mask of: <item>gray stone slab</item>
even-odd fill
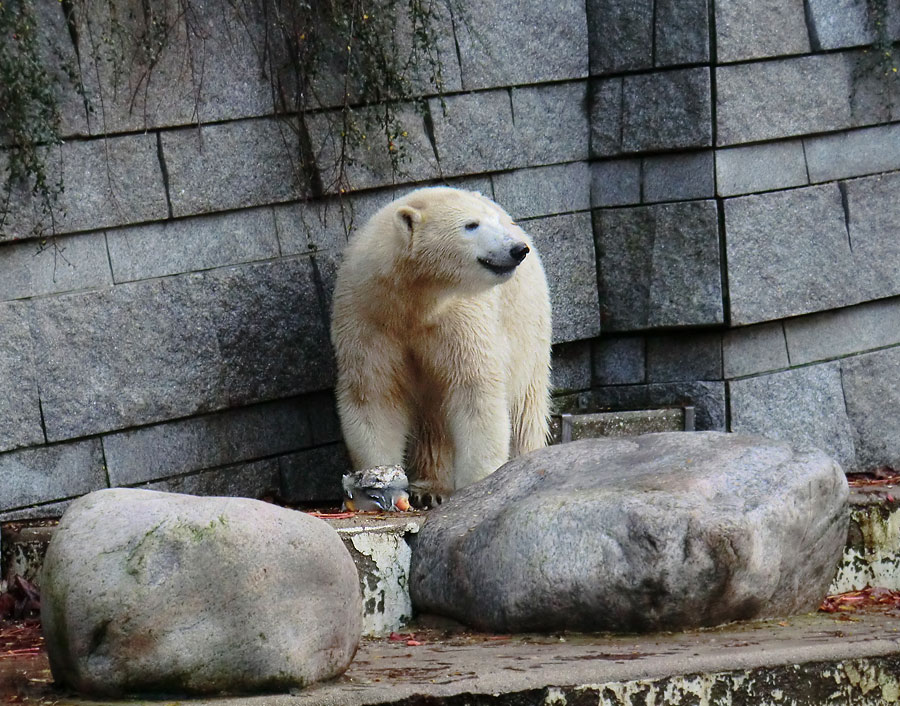
[[[315,161],[325,192],[335,194],[405,182],[433,179],[440,175],[441,171],[425,126],[425,120],[420,110],[410,104],[395,106],[395,122],[384,127],[384,110],[376,107],[354,109],[347,126],[340,111],[314,113],[304,118],[313,146]]]
[[[113,486],[130,485],[275,455],[303,448],[311,443],[309,410],[302,400],[286,400],[227,410],[219,413],[159,424],[107,435],[102,438],[110,481]]]
[[[585,77],[588,73],[588,33],[584,2],[577,0],[563,0],[552,4],[522,3],[512,0],[488,3],[466,3],[455,16],[455,29],[461,63],[462,85],[465,90],[536,83],[556,80]]]
[[[701,381],[699,382],[682,382],[607,386],[597,387],[592,390],[592,408],[597,409],[626,410],[643,410],[667,407],[691,405],[695,407],[695,424],[698,431],[709,430],[726,431],[726,412],[725,383],[715,381]]]
[[[712,127],[710,71],[704,67],[630,76],[624,78],[622,109],[622,132],[620,149],[625,152],[631,152],[661,149],[678,149],[710,146],[712,142]]]
[[[838,185],[831,184],[766,194],[747,196],[725,200],[725,214],[728,273],[732,325],[743,325],[858,303],[865,298],[855,270]]]
[[[620,78],[591,81],[589,106],[590,114],[590,151],[592,157],[603,157],[617,155],[621,150],[623,122],[622,107],[622,100],[624,79]]]
[[[554,394],[567,393],[589,389],[592,382],[592,345],[590,341],[578,341],[573,343],[559,344],[553,347],[551,369],[551,388]]]
[[[819,448],[835,459],[847,470],[854,468],[855,450],[851,425],[846,412],[841,381],[841,372],[839,363],[825,363],[817,365],[779,372],[729,382],[731,410],[731,431],[755,434],[791,442],[794,446]]]
[[[840,54],[823,54],[765,62],[716,67],[717,103],[717,141],[720,146],[843,129],[851,126],[853,122],[849,97],[853,91],[851,69],[847,57]]]
[[[599,385],[632,384],[646,382],[646,345],[644,337],[612,337],[604,336],[593,342],[593,367],[594,381]]]
[[[13,522],[25,520],[40,519],[52,519],[59,518],[73,501],[71,500],[62,501],[33,505],[13,511],[0,512],[0,522]]]
[[[528,222],[526,230],[532,237],[540,254],[547,277],[552,307],[552,338],[554,343],[590,338],[600,334],[600,314],[597,292],[596,261],[593,240],[591,236],[591,217],[589,213],[578,213],[537,219]]]
[[[806,53],[810,51],[810,46],[805,17],[804,0],[755,0],[751,3],[744,0],[716,0],[715,8],[717,58],[719,62],[729,62],[754,58]]]
[[[82,235],[11,244],[0,246],[0,301],[23,298],[68,291],[104,287],[112,284],[105,239],[102,232]]]
[[[446,111],[442,108],[440,99],[429,99],[429,109],[433,120],[435,141],[441,172],[448,175],[470,174],[507,169],[519,166],[524,166],[513,120],[510,94],[505,89],[478,93],[449,96],[444,99]]]
[[[590,209],[590,166],[586,161],[567,164],[519,170],[497,174],[492,177],[494,197],[514,219],[519,219],[558,214]]]
[[[728,379],[781,369],[789,366],[786,342],[784,330],[781,321],[730,329],[723,334],[723,376]]]
[[[850,242],[857,268],[856,275],[863,287],[863,299],[873,299],[900,294],[900,240],[896,226],[900,221],[900,190],[900,173],[894,173],[851,180],[845,183],[847,217],[849,228]]]
[[[822,182],[900,169],[900,124],[894,124],[853,130],[836,134],[805,138],[803,141],[809,170],[809,177],[812,182]]]
[[[36,359],[48,438],[55,440],[125,428],[324,388],[332,382],[332,363],[330,349],[310,263],[304,260],[291,260],[120,285],[108,291],[43,299],[34,302],[34,331],[36,348],[43,353]]]
[[[308,191],[300,172],[296,126],[287,121],[260,119],[183,129],[163,133],[161,137],[163,153],[168,174],[169,194],[174,216],[182,216],[254,206],[291,200],[306,195]]]
[[[511,90],[512,110],[520,154],[519,166],[532,166],[562,162],[587,160],[589,156],[588,144],[590,135],[589,115],[586,107],[588,84],[582,80],[551,85],[516,88]],[[472,125],[481,125],[482,119]]]
[[[804,142],[800,140],[789,140],[778,142],[716,150],[716,175],[717,193],[721,196],[729,196],[780,189],[808,184],[810,178],[807,172],[808,152],[804,154]]]
[[[654,38],[655,66],[666,66],[709,62],[709,21],[710,3],[705,0],[656,0],[654,7],[655,15]]]
[[[353,468],[343,442],[318,447],[279,457],[278,461],[281,474],[282,492],[284,499],[289,502],[310,502],[339,504],[342,495],[341,484],[341,476]]]
[[[647,337],[647,370],[648,382],[686,382],[722,380],[722,334],[718,332],[698,332]]]
[[[807,0],[810,25],[818,46],[815,48],[826,49],[834,49],[862,45],[871,43],[875,37],[873,24],[869,11],[869,3],[865,0]]]
[[[0,510],[10,510],[45,502],[68,498],[107,487],[99,438],[70,443],[16,451],[0,454]]]
[[[628,159],[599,161],[591,163],[591,191],[592,207],[606,207],[639,204],[641,200],[642,159]]]
[[[719,241],[716,202],[709,200],[596,211],[594,221],[598,255],[601,308],[604,328],[611,331],[627,331],[669,326],[716,324],[723,322],[721,273],[719,266]]]
[[[339,441],[342,437],[335,399],[333,391],[314,393],[303,397],[309,411],[309,422],[312,445],[319,445]]]
[[[45,441],[41,423],[38,381],[35,370],[35,353],[30,328],[30,305],[26,303],[0,304],[0,330],[3,342],[0,346],[0,400],[0,452],[23,446],[37,445]]]
[[[654,5],[653,0],[588,0],[586,5],[588,25],[591,75],[599,75],[637,69],[653,67]]]
[[[109,249],[109,260],[117,283],[181,273],[277,257],[279,250],[273,214],[271,208],[259,208],[204,217],[164,222],[107,231],[106,235]]]
[[[868,470],[881,466],[900,467],[900,416],[894,412],[900,407],[900,348],[896,347],[847,359],[841,362],[843,386],[848,415],[853,429],[856,451],[855,470]]]
[[[900,343],[900,299],[895,298],[864,303],[856,306],[785,320],[784,325],[791,365],[797,365],[839,357]]]
[[[643,158],[643,202],[648,203],[667,201],[712,198],[715,194],[714,154],[710,151],[669,154]]]
[[[277,459],[266,459],[193,474],[180,476],[141,485],[141,488],[166,492],[203,496],[262,498],[267,497],[272,498],[280,495],[280,471]]]

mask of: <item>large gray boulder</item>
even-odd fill
[[[848,529],[848,486],[840,466],[818,450],[795,450],[785,443],[736,434],[674,432],[615,439],[592,439],[546,448],[508,462],[485,480],[464,489],[431,514],[414,544],[411,571],[411,596],[416,610],[446,615],[480,629],[492,631],[573,630],[646,631],[704,626],[742,619],[781,616],[814,610],[825,594],[842,553]]]
[[[131,489],[98,490],[74,502],[64,515],[46,554],[42,580],[42,622],[54,679],[84,693],[108,696],[139,693],[200,693],[286,690],[338,675],[346,669],[356,651],[361,631],[361,600],[356,567],[336,532],[320,519],[254,500],[234,498],[206,498]]]

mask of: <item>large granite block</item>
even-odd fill
[[[589,156],[588,144],[590,135],[589,115],[586,107],[588,84],[582,80],[558,84],[511,89],[512,112],[520,153],[520,166],[533,166],[560,162],[586,160]],[[473,124],[479,127],[480,121]]]
[[[822,182],[900,169],[900,123],[847,131],[836,134],[804,138],[803,142],[809,173],[809,177],[812,182]]]
[[[168,176],[169,192],[173,215],[181,216],[253,206],[296,199],[309,193],[301,171],[296,123],[274,119],[259,119],[204,126],[167,132],[160,136]]]
[[[842,360],[843,387],[848,415],[853,429],[856,451],[856,470],[868,470],[881,466],[900,467],[900,415],[893,412],[900,407],[900,348],[896,347]]]
[[[706,0],[655,0],[654,57],[656,66],[702,63],[709,61],[709,15],[711,3]]]
[[[726,431],[726,410],[725,383],[717,381],[702,381],[698,382],[680,382],[628,385],[618,385],[598,387],[591,391],[593,409],[626,410],[643,410],[690,405],[695,407],[695,424],[698,431],[712,430],[719,431]]]
[[[107,291],[37,300],[34,304],[34,334],[37,348],[44,352],[37,362],[47,434],[51,441],[119,429],[323,388],[331,384],[333,364],[311,264],[304,260],[292,260],[121,285]]]
[[[642,160],[638,158],[600,161],[591,162],[591,202],[593,208],[639,204],[641,200]]]
[[[647,337],[647,372],[648,382],[691,382],[700,380],[709,381],[722,379],[722,334],[718,332],[692,332],[688,333]]]
[[[600,334],[600,315],[597,293],[596,262],[593,241],[591,235],[591,219],[589,213],[577,213],[532,220],[526,224],[526,230],[533,239],[540,254],[549,285],[552,313],[553,342],[558,343],[594,337]]]
[[[461,16],[454,16],[456,37],[461,64],[462,84],[465,90],[525,84],[584,77],[588,75],[588,33],[584,2],[577,0],[563,0],[551,4],[535,1],[503,0],[489,3],[466,3]]]
[[[900,34],[900,6],[890,2],[880,2],[883,14],[872,12],[880,4],[869,0],[808,0],[809,16],[812,30],[817,40],[818,48],[827,50],[869,44],[873,43],[877,37],[875,21],[886,22],[888,36],[895,40]]]
[[[710,200],[595,211],[594,223],[599,265],[600,297],[604,329],[612,331],[626,331],[669,326],[716,324],[723,322],[722,293],[716,202]]]
[[[277,459],[266,459],[193,474],[174,477],[140,485],[143,489],[200,496],[263,498],[273,498],[280,495],[280,471]]]
[[[597,75],[653,67],[654,0],[588,0],[586,6],[588,23],[591,75]]]
[[[614,337],[604,336],[593,342],[593,375],[595,383],[599,385],[633,384],[646,382],[646,343],[644,337]]]
[[[854,265],[840,192],[836,183],[767,194],[739,197],[725,201],[726,246],[732,325],[741,325],[797,315],[857,303],[865,298]]]
[[[287,400],[228,410],[219,413],[159,424],[107,435],[102,438],[110,482],[114,486],[130,485],[271,456],[303,448],[311,443],[309,410],[302,400]]]
[[[807,172],[807,160],[810,153],[804,151],[804,143],[801,139],[716,150],[716,175],[717,193],[721,196],[729,196],[780,189],[797,186],[806,185],[810,177]]]
[[[105,238],[102,232],[82,235],[27,242],[0,246],[0,300],[10,300],[68,291],[104,287],[112,284]]]
[[[592,157],[599,157],[616,155],[621,151],[622,133],[622,99],[624,83],[623,77],[591,81],[589,92],[590,129],[590,151]]]
[[[335,443],[282,456],[278,458],[282,487],[282,495],[287,502],[322,502],[338,504],[342,495],[341,482],[342,475],[351,471],[352,467],[349,456],[343,443]]]
[[[723,374],[726,379],[735,378],[789,367],[789,362],[785,336],[782,321],[729,329],[723,335]]]
[[[523,219],[590,209],[590,166],[586,161],[567,164],[519,170],[497,174],[492,177],[494,197],[514,219]]]
[[[863,294],[862,299],[872,299],[900,294],[900,239],[897,228],[900,221],[900,199],[898,195],[900,187],[900,172],[852,180],[845,183],[846,213],[852,250],[857,263],[857,277],[861,283]]]
[[[784,327],[791,364],[797,365],[839,357],[900,343],[900,298],[895,298],[864,303],[856,306],[785,320]]]
[[[109,252],[108,259],[117,283],[125,282],[277,257],[280,253],[273,214],[271,208],[259,208],[205,217],[185,219],[112,230],[106,233]]]
[[[643,158],[643,199],[644,203],[711,198],[715,196],[714,156],[712,151],[677,153]]]
[[[719,62],[729,62],[754,58],[806,53],[810,51],[810,46],[805,17],[804,0],[716,0],[715,7],[717,57]]]
[[[0,304],[0,333],[2,340],[0,347],[0,423],[0,452],[23,446],[35,445],[44,442],[41,418],[37,376],[35,370],[35,354],[29,323],[30,304],[24,303]]]
[[[0,454],[0,510],[8,510],[84,494],[107,486],[99,438],[71,443],[23,450]]]
[[[554,394],[569,393],[589,389],[592,383],[592,341],[578,341],[573,343],[559,344],[553,347],[551,369],[551,388]]]
[[[731,431],[756,434],[771,438],[789,441],[796,446],[819,448],[835,459],[847,470],[854,468],[855,450],[851,425],[845,408],[839,363],[826,363],[728,382],[731,402]]]

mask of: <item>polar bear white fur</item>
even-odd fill
[[[550,343],[550,304],[544,271],[532,241],[497,204],[477,193],[442,186],[417,190],[379,210],[348,245],[336,282],[331,334],[338,364],[337,402],[343,433],[355,469],[397,464],[408,469],[414,494],[442,499],[459,488],[486,477],[511,457],[546,445],[548,431]]]

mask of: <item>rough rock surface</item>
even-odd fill
[[[465,488],[432,513],[414,545],[411,572],[411,597],[418,611],[444,614],[478,628],[492,631],[573,630],[642,631],[696,627],[749,618],[781,616],[815,609],[827,590],[841,555],[848,527],[847,483],[839,465],[818,450],[794,450],[786,443],[749,436],[711,432],[686,433],[672,432],[619,439],[592,439],[551,447],[512,460],[483,481]]]
[[[129,693],[199,693],[286,690],[343,673],[355,653],[361,632],[361,601],[356,567],[335,531],[319,519],[258,501],[234,498],[206,498],[131,489],[98,490],[76,501],[65,514],[47,552],[42,580],[43,626],[54,679],[74,689],[96,695],[117,696]]]

